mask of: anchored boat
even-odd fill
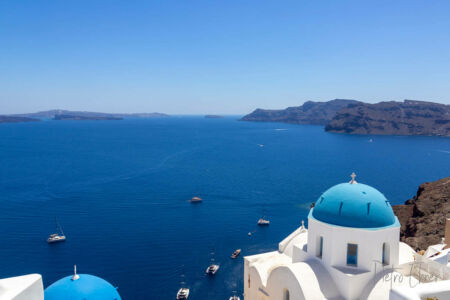
[[[198,197],[194,197],[190,199],[190,202],[193,203],[198,203],[202,202],[202,198]]]
[[[260,226],[265,226],[270,224],[270,222],[267,218],[266,220],[265,210],[264,213],[263,217],[258,220],[257,224]]]
[[[239,256],[241,252],[241,249],[236,249],[238,250],[235,250],[231,256],[232,259],[238,258],[236,257]]]
[[[186,287],[184,270],[184,266],[183,269],[181,277],[181,281],[180,283],[181,287],[178,291],[176,300],[184,300],[188,299],[189,295],[189,288]]]
[[[220,266],[219,265],[215,263],[214,254],[214,249],[211,253],[211,263],[206,270],[206,274],[211,275],[215,275],[218,270]]]
[[[47,242],[49,243],[53,243],[62,242],[66,240],[66,237],[63,232],[62,228],[57,221],[55,216],[56,231],[57,233],[52,234],[48,237]]]

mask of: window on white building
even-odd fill
[[[387,243],[383,243],[382,250],[382,261],[383,265],[389,265],[390,263],[390,259],[389,255],[390,253],[389,248],[389,244]]]
[[[321,235],[319,238],[318,236],[316,256],[320,258],[322,258],[323,250],[323,238]]]
[[[353,266],[357,266],[357,253],[358,245],[356,244],[349,244],[351,243],[347,244],[347,265]]]

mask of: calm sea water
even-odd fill
[[[236,248],[242,248],[244,256],[276,249],[278,242],[299,226],[302,219],[306,219],[310,203],[316,200],[324,190],[335,184],[349,180],[349,174],[354,171],[359,181],[374,186],[385,194],[392,204],[399,204],[412,197],[420,183],[450,175],[450,139],[434,137],[375,136],[371,143],[368,136],[353,136],[325,133],[321,127],[265,123],[238,122],[237,118],[207,119],[200,117],[174,117],[165,119],[109,121],[48,121],[36,123],[0,124],[0,278],[30,273],[42,273],[45,287],[64,276],[71,275],[74,263],[80,272],[97,275],[116,285],[123,299],[175,299],[183,264],[192,299],[228,299],[233,290],[243,291],[243,255],[233,261],[229,257]],[[58,218],[68,238],[65,243],[49,245],[44,240],[54,229],[54,215]],[[204,275],[213,246],[221,267],[214,279]],[[255,223],[265,209],[272,223],[268,228],[258,228]],[[187,201],[194,196],[203,197],[204,203],[193,205]]]

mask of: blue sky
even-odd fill
[[[323,101],[335,98],[348,98],[371,102],[390,100],[416,99],[450,103],[450,1],[361,1],[263,1],[166,0],[162,1],[59,1],[10,1],[0,1],[0,113],[18,113],[57,108],[112,112],[164,112],[172,114],[245,114],[257,107],[276,108],[298,105],[307,100]]]

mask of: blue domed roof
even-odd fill
[[[348,227],[359,228],[377,228],[398,225],[398,221],[389,202],[384,195],[374,188],[364,184],[356,183],[343,183],[334,186],[323,193],[316,202],[310,214],[314,218],[318,220],[329,224]]]
[[[68,300],[121,300],[121,298],[115,287],[106,281],[98,277],[86,274],[79,274],[79,278],[75,280],[72,280],[72,276],[65,277],[57,281],[45,289],[44,296],[45,300],[59,300],[63,299]]]

